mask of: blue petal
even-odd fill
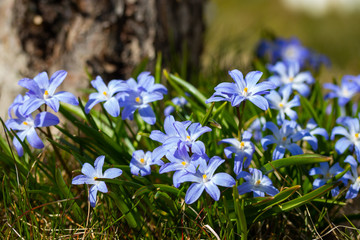
[[[235,185],[236,183],[233,177],[226,173],[218,173],[214,175],[211,180],[214,184],[225,187],[231,187]]]
[[[56,89],[63,81],[67,75],[67,72],[63,70],[59,70],[52,75],[50,79],[50,83],[47,89],[50,96],[52,96],[54,93]]]
[[[77,99],[72,93],[64,91],[62,91],[57,93],[52,97],[58,99],[59,101],[73,105],[78,105],[79,103]]]
[[[267,100],[263,97],[259,95],[254,95],[247,98],[255,105],[261,109],[265,111],[266,110],[269,108],[269,105]]]
[[[106,182],[101,181],[101,182],[97,184],[98,191],[105,193],[109,192],[108,191],[107,187],[105,183]]]
[[[220,191],[218,187],[213,183],[210,181],[205,184],[205,189],[208,194],[216,201],[218,201],[220,197]]]
[[[93,107],[97,104],[103,101],[103,99],[100,99],[97,98],[93,99],[88,99],[90,100],[86,103],[85,108],[85,113],[88,114]]]
[[[334,127],[331,134],[331,140],[334,140],[336,134],[337,135],[342,135],[348,137],[346,138],[350,138],[350,136],[348,132],[345,128],[341,126],[336,126],[338,127]]]
[[[48,89],[49,85],[49,80],[48,76],[46,72],[41,72],[43,73],[40,73],[36,76],[35,76],[33,80],[34,80],[41,90],[42,89]]]
[[[42,105],[45,103],[45,100],[36,98],[28,98],[30,99],[26,100],[20,108],[20,113],[24,115],[25,116],[29,115],[36,110]]]
[[[97,76],[96,79],[91,81],[91,85],[100,93],[107,92],[109,92],[109,90],[107,86],[105,84],[103,80],[100,76]]]
[[[89,177],[85,175],[79,175],[75,177],[74,177],[72,181],[72,183],[73,185],[86,184],[88,183]]]
[[[16,150],[19,156],[22,157],[24,152],[23,149],[22,145],[21,144],[15,136],[13,139],[13,143]]]
[[[336,142],[335,147],[336,151],[341,154],[345,152],[345,151],[349,146],[353,144],[350,140],[344,137],[340,139]]]
[[[30,128],[27,132],[27,139],[30,145],[33,147],[38,149],[42,149],[44,146],[43,142],[42,141],[38,135],[37,134],[35,130],[35,128]]]
[[[97,185],[95,185],[91,187],[89,191],[89,199],[91,207],[95,207],[96,205],[97,196],[97,192],[98,190]]]
[[[120,112],[120,107],[118,102],[116,98],[115,97],[111,97],[109,100],[104,103],[104,107],[109,114],[114,117],[115,117],[119,116]]]
[[[143,107],[139,109],[139,113],[143,120],[147,123],[151,125],[155,124],[156,120],[156,117],[154,112],[150,105],[146,105],[146,107]]]
[[[303,152],[301,148],[301,146],[300,148],[297,144],[293,143],[287,146],[288,151],[289,150],[292,155],[296,155],[303,154]]]
[[[81,172],[85,175],[93,179],[95,177],[99,177],[97,176],[96,176],[96,172],[93,166],[88,163],[84,163],[84,165],[82,167]]]
[[[102,155],[98,157],[97,157],[94,163],[95,170],[97,175],[97,177],[101,177],[102,175],[102,170],[104,163],[105,157],[106,156]]]
[[[244,182],[244,183],[237,187],[239,195],[242,195],[249,192],[254,191],[252,190],[253,186],[253,185],[248,182]]]
[[[189,188],[186,193],[185,199],[185,203],[190,204],[191,204],[197,200],[201,195],[205,187],[204,184],[197,183],[193,183]]]
[[[122,170],[117,168],[111,168],[107,169],[104,173],[103,177],[106,178],[111,178],[109,179],[115,178],[121,175],[122,174]]]
[[[283,158],[285,153],[285,147],[281,146],[277,146],[274,151],[273,154],[273,160],[275,160]]]
[[[60,104],[58,99],[54,97],[48,99],[46,99],[45,102],[50,108],[56,112],[60,111],[59,110]]]
[[[263,74],[262,72],[258,71],[252,71],[250,72],[246,75],[245,80],[246,84],[249,89],[253,89],[253,88],[258,82]],[[258,83],[257,87],[259,85]]]
[[[37,127],[46,127],[55,125],[59,124],[60,121],[58,117],[51,113],[47,112],[42,112],[38,114],[37,114],[34,121],[34,126]]]

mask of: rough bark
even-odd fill
[[[164,62],[174,62],[173,56],[180,60],[184,57],[188,58],[187,67],[197,69],[199,65],[199,59],[202,49],[202,42],[204,26],[202,19],[204,0],[60,0],[2,0],[1,6],[0,26],[3,30],[0,36],[8,41],[7,43],[1,42],[0,47],[9,57],[9,62],[18,62],[16,67],[11,64],[0,75],[1,83],[10,82],[14,85],[22,77],[34,77],[38,72],[46,71],[50,74],[60,69],[66,69],[69,73],[66,82],[66,89],[74,92],[78,89],[87,87],[89,83],[87,78],[85,69],[94,76],[99,74],[107,81],[115,78],[126,79],[130,76],[135,66],[145,58],[149,59],[149,69],[153,66],[157,51],[163,52]],[[4,80],[2,76],[11,76],[11,79]],[[2,101],[4,95],[3,89],[0,96]],[[2,110],[0,116],[4,116],[4,110]],[[13,92],[19,91],[17,87]]]

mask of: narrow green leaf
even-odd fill
[[[303,165],[329,161],[332,159],[329,157],[316,154],[300,154],[302,155],[289,156],[291,157],[276,160],[270,162],[266,164],[260,169],[263,173],[263,174],[267,174],[271,172],[275,169],[276,169],[289,166],[298,165]]]
[[[320,124],[320,120],[318,116],[318,112],[317,114],[315,110],[309,101],[304,97],[300,96],[301,106],[303,106],[304,109],[313,117],[316,122],[316,123]]]

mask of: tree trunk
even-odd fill
[[[75,93],[77,89],[87,87],[89,83],[86,74],[86,70],[94,76],[100,75],[107,81],[114,79],[127,79],[131,74],[135,66],[145,59],[149,59],[149,68],[152,69],[157,52],[163,52],[164,63],[176,63],[180,70],[179,63],[187,64],[181,69],[188,69],[192,71],[199,68],[199,60],[202,49],[204,26],[202,17],[204,0],[55,0],[1,0],[0,7],[0,28],[5,29],[0,36],[5,42],[1,41],[0,46],[3,55],[9,58],[0,60],[0,65],[4,62],[7,67],[0,75],[1,83],[15,85],[18,80],[23,77],[34,77],[38,72],[46,71],[50,74],[60,69],[66,70],[69,74],[66,80],[66,89]],[[12,99],[5,102],[9,105],[19,88],[12,86]],[[2,85],[0,100],[4,98],[4,91],[8,91]],[[0,116],[5,116],[3,110]]]

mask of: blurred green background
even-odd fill
[[[343,74],[360,75],[360,0],[248,0],[212,0],[207,3],[206,12],[207,34],[206,32],[203,60],[205,68],[215,62],[226,69],[236,68],[246,72],[252,70],[250,64],[252,54],[259,39],[266,30],[279,37],[286,38],[297,37],[304,46],[326,55],[330,59],[332,64],[331,68],[321,71],[320,82],[331,82],[333,77],[340,78]]]

